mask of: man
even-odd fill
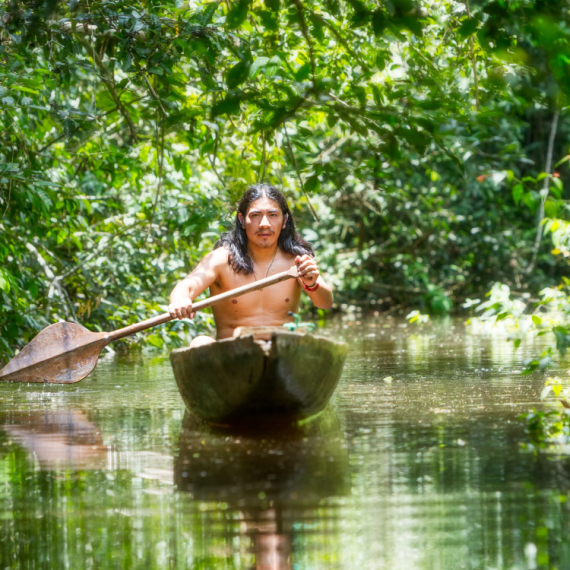
[[[310,245],[297,234],[293,218],[283,195],[274,187],[268,184],[255,184],[247,190],[239,203],[234,230],[223,234],[213,251],[204,257],[190,274],[174,288],[170,296],[169,314],[176,318],[193,318],[192,301],[208,287],[211,295],[217,295],[288,269],[295,263],[298,267],[299,279],[282,282],[237,298],[226,300],[212,308],[217,330],[217,339],[232,337],[236,328],[243,326],[279,326],[292,320],[291,314],[298,311],[302,289],[318,308],[327,309],[331,307],[333,300],[332,290],[321,276]],[[198,335],[191,343],[192,347],[214,342],[213,338]]]

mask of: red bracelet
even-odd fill
[[[315,285],[311,286],[312,287],[306,285],[303,280],[301,280],[303,284],[305,290],[312,292],[316,291],[319,287],[319,286],[318,282],[315,282]]]

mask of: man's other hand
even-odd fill
[[[192,312],[192,300],[189,298],[185,298],[171,303],[168,307],[168,311],[173,318],[183,319],[188,318],[193,319],[195,315],[195,312]]]
[[[320,274],[317,264],[314,258],[309,255],[296,256],[295,262],[298,266],[298,273],[300,278],[306,285],[311,286],[316,282]]]

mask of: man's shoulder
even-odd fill
[[[228,263],[229,250],[224,246],[222,246],[212,251],[205,256],[202,261],[210,265],[217,267],[221,267],[227,265]]]
[[[289,267],[290,266],[293,265],[297,256],[295,254],[289,253],[280,248],[280,257],[281,261],[287,263]]]
[[[287,252],[280,247],[279,248],[280,252],[280,256],[284,259],[293,259],[293,261],[296,257],[297,256],[293,253],[291,253]]]

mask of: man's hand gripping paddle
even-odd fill
[[[101,350],[111,342],[150,328],[173,320],[169,313],[163,314],[109,333],[100,333],[92,332],[80,325],[74,323],[62,322],[51,325],[42,330],[29,344],[0,371],[0,381],[65,384],[78,382],[87,376],[95,367]],[[192,310],[197,311],[217,304],[229,298],[237,297],[298,276],[297,265],[288,270],[275,275],[212,297],[194,304]]]

